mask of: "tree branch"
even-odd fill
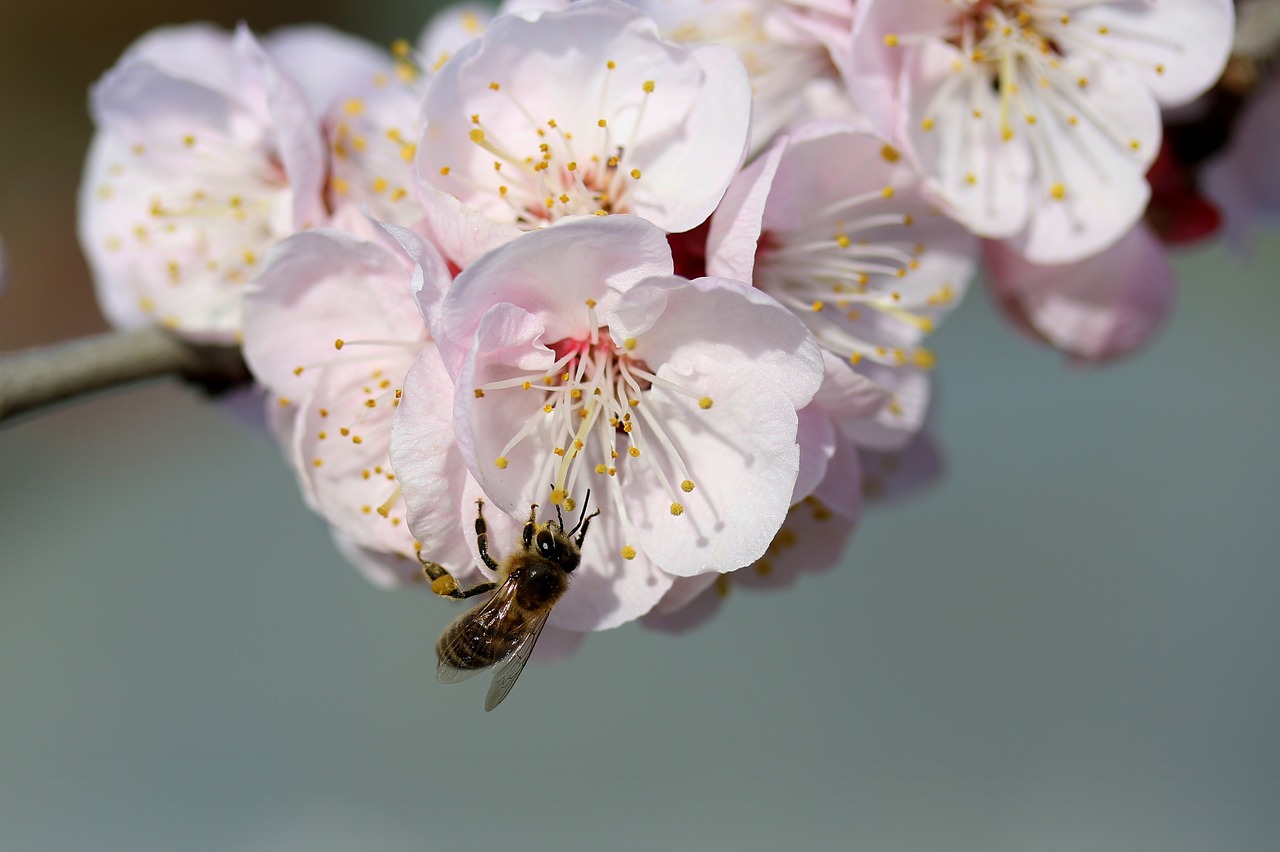
[[[129,331],[115,332],[0,356],[0,420],[95,391],[168,375],[176,375],[199,386],[212,395],[252,380],[237,348],[194,345],[157,326]]]

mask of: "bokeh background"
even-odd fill
[[[940,390],[936,426],[949,463],[946,479],[914,499],[870,510],[841,567],[777,592],[735,589],[703,628],[677,637],[632,626],[590,637],[569,662],[531,668],[498,712],[482,713],[484,678],[451,688],[435,682],[433,642],[457,610],[423,593],[376,591],[343,562],[301,502],[275,447],[217,406],[170,382],[95,398],[0,430],[0,849],[368,850],[537,849],[1280,849],[1280,381],[1280,241],[1269,239],[1244,264],[1213,247],[1180,255],[1181,301],[1170,328],[1141,356],[1105,370],[1075,371],[1003,327],[980,289],[935,338]],[[74,196],[89,130],[84,90],[142,30],[164,22],[247,19],[261,31],[288,21],[322,20],[382,42],[416,35],[435,3],[125,2],[95,5],[5,0],[0,15],[0,227],[13,268],[0,308],[0,350],[42,344],[103,329],[74,237]]]

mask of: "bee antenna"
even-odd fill
[[[587,489],[585,498],[582,501],[582,513],[577,518],[577,522],[573,527],[569,532],[571,536],[582,528],[586,521],[586,508],[591,502],[591,489]],[[596,509],[592,517],[594,518],[595,514],[599,514],[600,510]]]

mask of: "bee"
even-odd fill
[[[437,677],[441,682],[452,683],[464,680],[484,669],[497,666],[486,697],[485,711],[493,710],[507,696],[527,662],[554,606],[568,588],[569,576],[579,565],[581,548],[591,519],[600,513],[586,514],[589,491],[577,524],[567,531],[558,506],[556,519],[540,525],[536,522],[537,504],[532,506],[522,533],[520,550],[508,554],[499,565],[489,554],[487,530],[483,512],[483,500],[477,500],[478,511],[475,526],[479,554],[485,565],[498,574],[499,580],[483,582],[463,591],[444,566],[421,560],[435,593],[462,600],[496,589],[486,602],[460,616],[445,630],[437,644]]]

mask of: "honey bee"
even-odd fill
[[[485,711],[493,710],[507,696],[527,662],[554,606],[568,588],[569,576],[579,565],[581,548],[591,519],[600,513],[586,514],[589,491],[577,524],[567,531],[558,506],[556,519],[540,525],[536,521],[537,504],[533,505],[523,529],[520,550],[507,555],[499,565],[489,554],[482,500],[477,500],[478,512],[475,524],[479,554],[485,565],[498,574],[500,580],[483,582],[463,591],[444,566],[421,560],[435,593],[461,600],[496,589],[486,602],[460,616],[445,630],[437,644],[437,678],[444,683],[459,682],[493,665],[497,667],[486,697]]]

